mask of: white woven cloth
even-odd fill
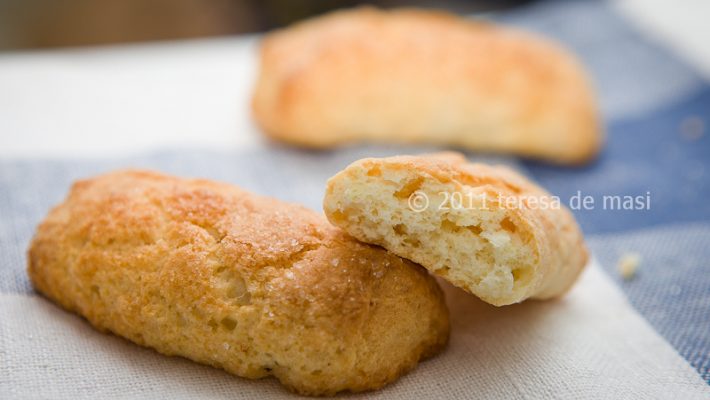
[[[629,305],[620,291],[596,265],[591,265],[576,288],[561,301],[532,302],[501,308],[490,306],[459,290],[443,283],[452,316],[452,333],[450,345],[443,353],[427,361],[397,382],[379,391],[351,396],[356,398],[425,399],[515,398],[526,399],[584,399],[597,398],[652,399],[657,398],[710,399],[710,389],[693,369]],[[43,298],[23,295],[1,295],[0,304],[0,399],[84,399],[107,398],[145,399],[219,399],[294,398],[272,378],[252,381],[232,376],[224,372],[180,358],[166,357],[117,337],[98,333],[80,318],[65,312]]]

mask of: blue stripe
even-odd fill
[[[534,162],[526,162],[525,167],[537,181],[556,195],[568,200],[579,191],[594,198],[596,202],[594,209],[575,211],[576,216],[586,233],[616,232],[672,223],[710,220],[710,161],[710,86],[706,86],[689,98],[668,107],[648,112],[636,117],[611,122],[608,127],[609,135],[603,154],[594,164],[578,169],[559,168]],[[651,202],[649,210],[612,211],[603,209],[603,196],[608,195],[643,195],[650,191]],[[693,133],[699,124],[705,127],[701,137],[696,137]]]

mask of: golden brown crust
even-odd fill
[[[328,147],[358,141],[374,141],[447,144],[477,150],[512,153],[563,163],[582,163],[594,157],[600,148],[602,135],[595,98],[583,68],[574,57],[553,43],[533,35],[485,23],[466,20],[446,13],[406,9],[386,11],[364,7],[330,14],[266,35],[261,48],[260,72],[252,103],[254,116],[265,132],[274,138],[309,147]]]
[[[569,210],[543,189],[507,167],[468,163],[461,155],[447,153],[427,156],[400,156],[380,159],[372,158],[357,161],[329,180],[324,201],[324,210],[329,220],[362,241],[380,245],[398,255],[421,264],[429,270],[495,305],[511,304],[529,298],[545,299],[559,296],[568,291],[586,265],[588,255],[581,231]],[[431,202],[425,210],[414,211],[406,196],[396,196],[405,189],[407,197],[416,192],[427,194]],[[442,192],[463,194],[463,200],[455,210],[451,205],[439,209]],[[436,252],[441,246],[450,246],[442,255]],[[507,258],[496,251],[520,255]],[[426,227],[433,219],[436,225]]]
[[[374,247],[357,242],[306,208],[247,193],[233,186],[202,180],[181,179],[150,172],[124,170],[75,183],[66,201],[54,208],[38,228],[29,250],[29,275],[36,289],[68,310],[80,314],[99,330],[109,331],[168,355],[180,355],[250,379],[274,375],[285,385],[301,394],[328,395],[344,390],[358,391],[379,388],[416,365],[421,358],[433,354],[444,346],[448,336],[448,315],[440,289],[423,268]]]

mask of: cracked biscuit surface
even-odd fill
[[[379,248],[357,242],[313,211],[265,197],[257,196],[230,185],[203,180],[182,179],[145,171],[119,171],[75,183],[65,201],[53,209],[39,226],[29,249],[29,277],[37,290],[66,309],[84,317],[97,329],[115,334],[168,355],[182,356],[250,379],[273,375],[289,388],[301,394],[328,395],[344,390],[357,391],[375,389],[387,384],[445,345],[449,333],[448,313],[439,287],[425,269]]]
[[[434,273],[490,303],[499,306],[519,302],[529,298],[546,299],[562,295],[571,287],[587,262],[588,255],[581,232],[570,211],[547,192],[507,167],[468,163],[462,155],[455,153],[442,153],[433,155],[362,159],[353,163],[328,181],[324,203],[324,210],[329,220],[363,242],[380,245],[392,252],[422,265]]]
[[[260,48],[260,71],[252,102],[254,117],[265,133],[276,139],[307,147],[325,148],[359,142],[425,143],[459,147],[480,151],[509,153],[566,164],[583,163],[595,157],[604,138],[594,91],[584,69],[574,56],[553,42],[533,34],[480,21],[467,20],[448,13],[411,9],[382,10],[362,7],[327,14],[266,35]]]

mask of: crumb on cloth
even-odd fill
[[[633,278],[636,274],[639,266],[641,262],[641,254],[634,252],[625,252],[619,259],[617,263],[618,272],[624,280],[629,280]]]

